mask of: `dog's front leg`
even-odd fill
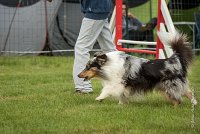
[[[128,104],[129,103],[128,98],[123,94],[125,93],[122,93],[119,98],[119,103],[117,104],[123,105],[124,104]]]
[[[101,102],[110,95],[109,92],[109,86],[108,88],[107,86],[103,88],[101,93],[95,100],[99,101],[100,102]]]

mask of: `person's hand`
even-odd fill
[[[136,18],[136,16],[131,13],[128,13],[128,17],[132,18]]]

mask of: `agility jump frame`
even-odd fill
[[[115,36],[115,40],[116,48],[120,51],[131,52],[140,53],[155,54],[156,56],[156,58],[163,59],[167,57],[170,57],[172,54],[173,53],[171,48],[164,42],[160,39],[160,33],[163,32],[167,35],[170,34],[174,34],[175,32],[175,28],[173,24],[172,20],[167,7],[165,0],[158,0],[158,8],[157,27],[157,31],[156,42],[137,41],[129,40],[123,40],[122,37],[122,1],[124,0],[116,0],[116,15],[114,14],[116,16],[115,32],[114,30]],[[122,43],[136,44],[147,45],[156,45],[156,49],[155,51],[149,50],[145,50],[130,48],[124,48],[122,47]],[[165,27],[166,24],[166,28]],[[165,29],[167,28],[167,30]],[[115,9],[114,10],[115,12]]]

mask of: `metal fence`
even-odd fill
[[[33,55],[37,55],[43,53],[53,53],[53,55],[61,54],[65,54],[73,50],[79,31],[81,25],[81,21],[83,17],[81,13],[79,0],[14,0],[10,1],[6,0],[0,0],[0,55],[22,55],[26,54]],[[125,11],[127,15],[124,17],[123,38],[128,39],[139,41],[152,41],[152,42],[156,40],[156,29],[157,5],[157,1],[153,0],[124,0],[126,7]],[[169,10],[171,14],[174,23],[177,28],[191,36],[190,37],[190,41],[193,42],[193,49],[198,51],[200,47],[198,35],[198,29],[200,26],[198,26],[199,17],[194,18],[200,11],[200,0],[167,0]],[[132,22],[130,30],[128,26],[128,20],[131,15],[131,13],[133,18]],[[135,24],[137,24],[138,29],[133,29],[136,28]],[[155,48],[149,47],[150,50]],[[130,47],[138,47],[137,45]]]

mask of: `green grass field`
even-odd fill
[[[94,94],[86,95],[78,94],[74,94],[74,90],[72,76],[73,57],[41,57],[0,57],[0,134],[33,133],[70,133],[85,133],[126,134],[130,134],[137,133],[141,134],[172,133],[176,134],[179,133],[200,133],[200,108],[198,104],[195,108],[195,113],[194,117],[195,121],[195,127],[191,129],[192,111],[192,107],[189,100],[185,99],[183,104],[175,108],[161,96],[156,93],[149,94],[142,100],[133,102],[128,105],[118,105],[116,100],[109,98],[101,103],[95,101],[95,98],[99,95],[101,88],[101,83],[97,80],[92,81],[94,90]],[[200,57],[196,57],[190,72],[189,77],[191,87],[195,90],[195,95],[198,101],[200,101],[200,67]]]

